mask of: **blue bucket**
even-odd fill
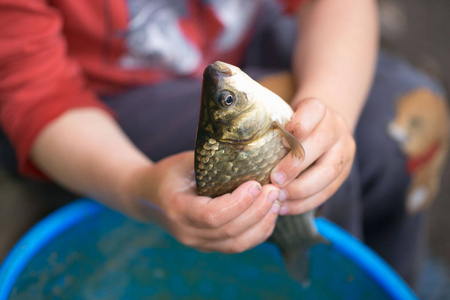
[[[266,243],[244,253],[229,255],[214,253],[202,253],[182,245],[155,225],[139,223],[90,200],[79,200],[56,211],[33,227],[14,247],[0,268],[0,300],[27,299],[177,299],[342,299],[417,299],[413,292],[395,272],[376,254],[346,232],[324,219],[317,219],[316,223],[321,234],[332,242],[332,246],[317,245],[310,250],[310,271],[311,285],[303,287],[289,277],[283,264],[282,258],[276,246]]]

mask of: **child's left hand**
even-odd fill
[[[289,154],[276,166],[271,175],[271,182],[282,188],[287,194],[287,199],[280,210],[280,214],[300,214],[317,207],[333,195],[349,175],[355,155],[356,147],[351,131],[341,116],[329,108],[318,99],[310,98],[304,100],[299,103],[291,120],[285,128],[301,142],[305,150],[305,159],[301,161]]]

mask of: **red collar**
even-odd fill
[[[410,158],[408,159],[406,167],[407,171],[411,174],[414,173],[421,167],[427,163],[433,158],[440,148],[441,144],[440,142],[437,142],[427,151],[422,155],[418,157]]]

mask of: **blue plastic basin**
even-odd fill
[[[79,200],[56,211],[33,227],[14,247],[0,268],[0,300],[27,299],[172,299],[409,299],[418,299],[396,272],[371,250],[343,230],[324,219],[315,220],[322,235],[332,242],[332,246],[319,245],[312,248],[310,256],[310,277],[312,281],[308,287],[303,287],[288,276],[280,254],[276,246],[266,243],[244,253],[229,255],[214,253],[202,253],[182,245],[155,225],[139,223],[90,200]]]

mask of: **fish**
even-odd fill
[[[302,160],[305,156],[305,152],[300,142],[285,129],[294,112],[290,106],[275,93],[261,85],[236,66],[218,60],[204,68],[199,119],[195,144],[195,176],[198,195],[216,197],[231,192],[245,181],[256,180],[263,185],[270,183],[270,172],[289,152],[297,159]],[[286,268],[292,277],[304,285],[309,285],[309,249],[316,244],[328,244],[327,240],[320,235],[314,222],[314,210],[298,215],[279,216],[274,230],[269,240],[279,247],[284,258]]]

